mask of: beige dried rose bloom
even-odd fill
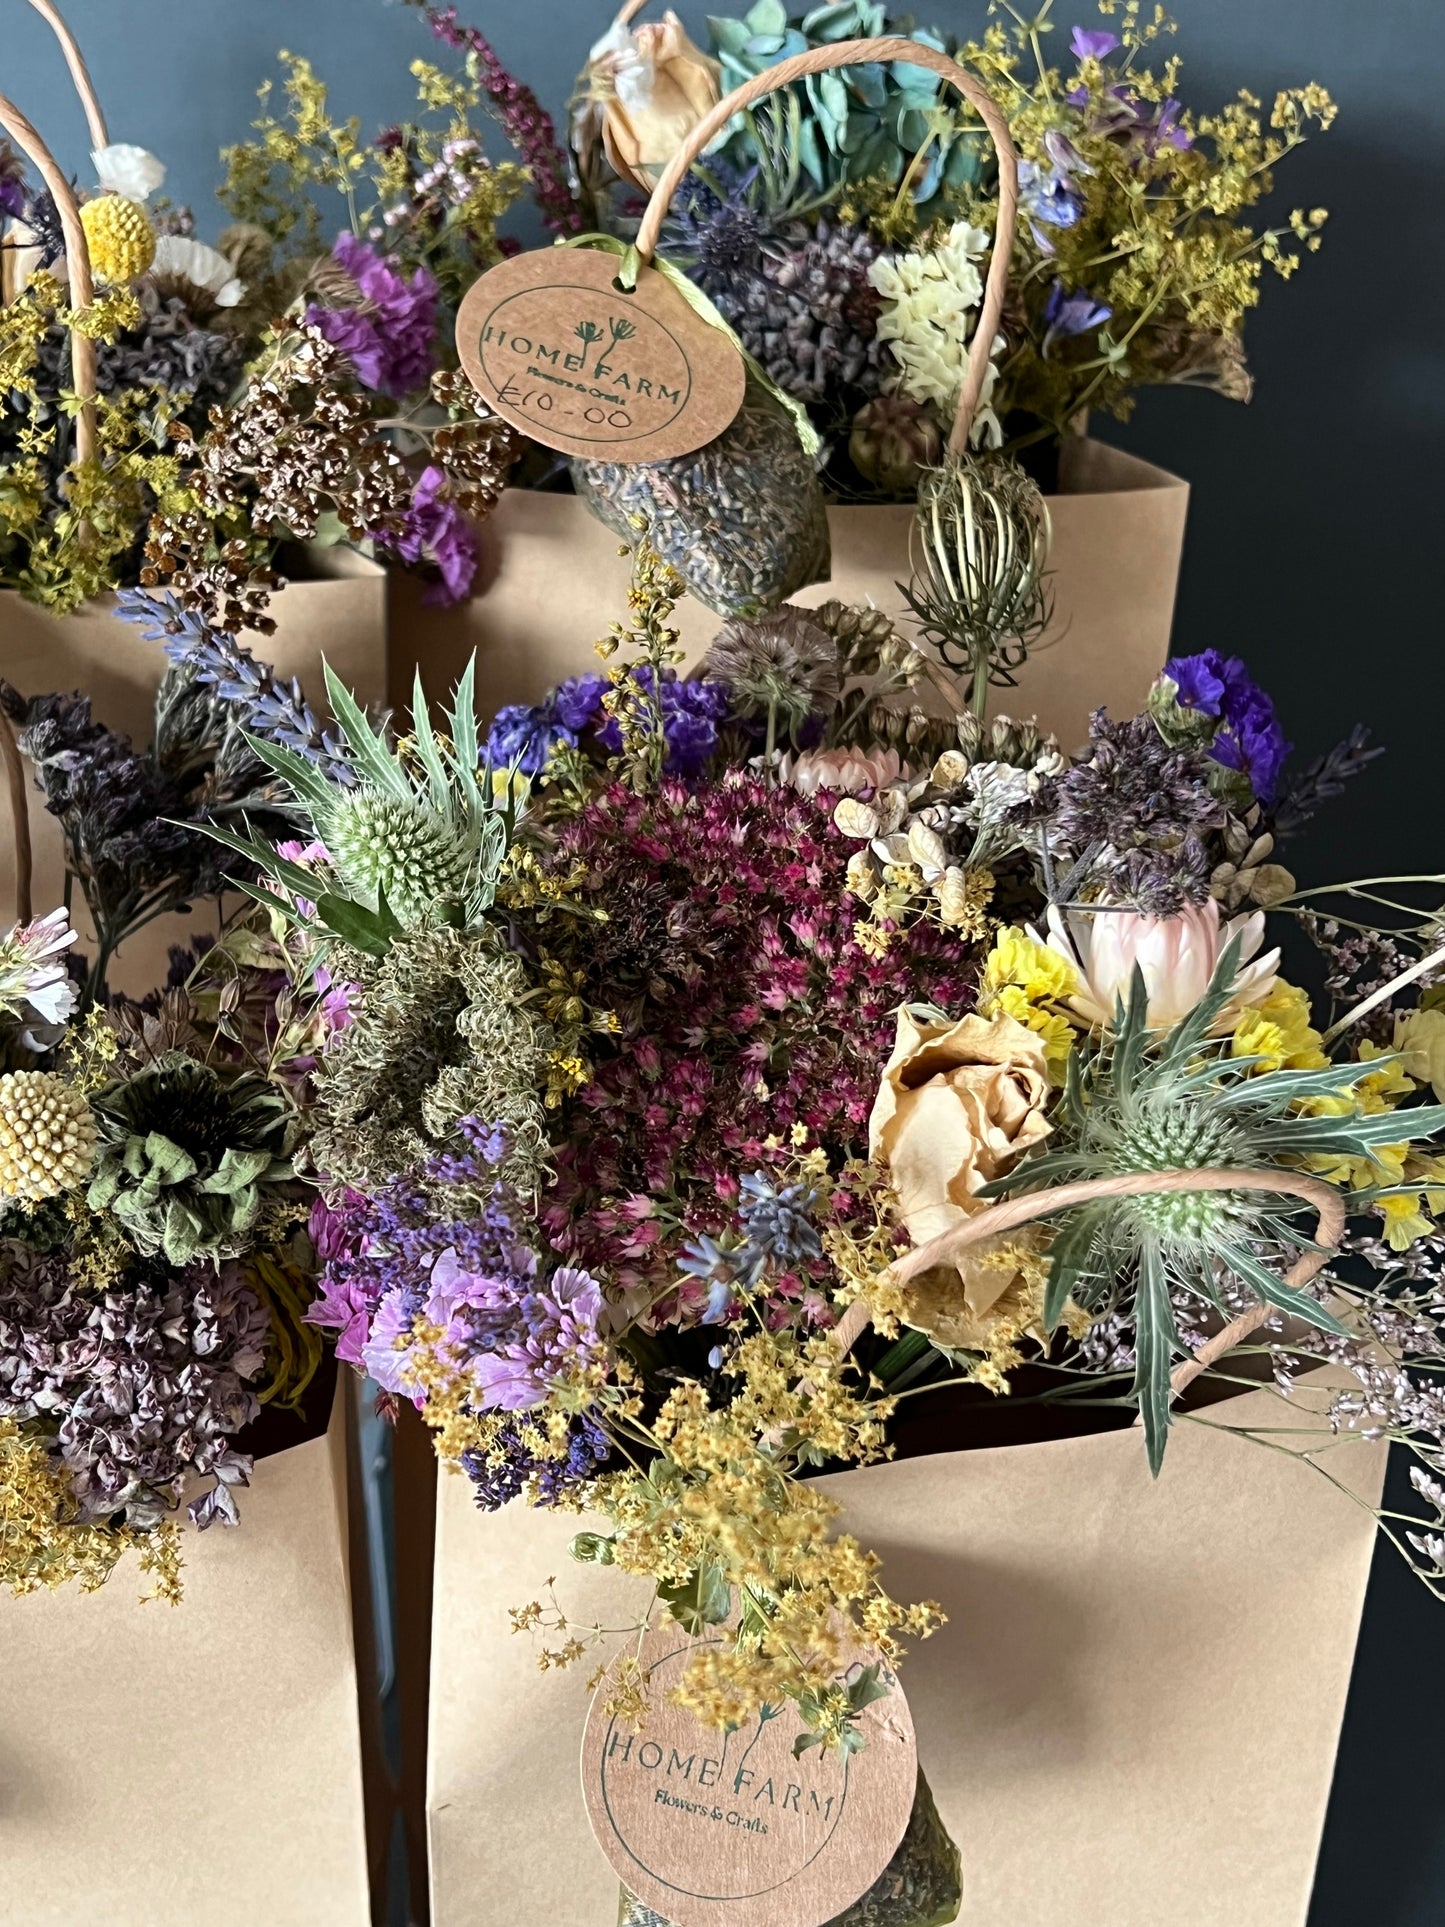
[[[646,193],[695,126],[720,97],[720,65],[693,43],[677,14],[669,9],[660,22],[630,26],[619,22],[592,48],[584,75],[584,85],[599,109],[603,142],[608,161],[621,178]]]
[[[922,1245],[986,1207],[977,1194],[986,1185],[1010,1171],[1022,1155],[1050,1133],[1046,1112],[1050,1091],[1042,1039],[1009,1016],[969,1016],[951,1024],[925,1020],[906,1006],[899,1014],[896,1039],[869,1122],[870,1155],[886,1165],[904,1223],[915,1245]],[[957,1274],[951,1283],[936,1270],[923,1275],[912,1288],[912,1309],[904,1315],[940,1341],[958,1349],[987,1349],[993,1323],[1016,1312],[1023,1282],[1011,1268],[988,1262],[982,1253],[966,1252],[947,1270]]]

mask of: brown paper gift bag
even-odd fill
[[[0,1921],[11,1927],[361,1927],[370,1921],[357,1683],[348,1564],[347,1383],[342,1382],[327,1432],[258,1461],[235,1529],[184,1530],[184,1600],[174,1608],[140,1599],[148,1583],[127,1559],[98,1593],[66,1591],[0,1599]]]
[[[1102,703],[1119,716],[1138,710],[1168,653],[1188,497],[1187,483],[1123,452],[1078,436],[1068,436],[1060,451],[1058,492],[1047,501],[1054,531],[1049,573],[1054,619],[1011,686],[992,690],[992,710],[1036,719],[1071,747],[1085,736],[1089,713]],[[416,584],[397,577],[393,583],[394,701],[399,701],[416,661],[435,692],[452,684],[474,650],[485,705],[537,701],[558,680],[596,665],[592,644],[625,609],[629,569],[615,538],[576,497],[509,491],[480,532],[482,559],[475,599],[453,611],[427,611]],[[644,266],[653,259],[668,206],[691,166],[734,114],[807,72],[872,60],[905,60],[948,71],[983,118],[1000,159],[999,236],[1013,236],[1017,195],[1015,159],[1006,123],[986,92],[943,55],[897,38],[850,41],[782,62],[733,92],[699,121],[658,178],[636,236],[637,257]],[[797,603],[868,601],[913,625],[899,582],[908,575],[912,503],[830,507],[831,579],[794,594]],[[966,455],[1003,307],[1009,266],[1007,249],[994,250],[949,442],[949,459]],[[722,622],[713,611],[689,599],[676,614],[689,662],[696,662]]]
[[[901,1673],[918,1730],[919,1760],[962,1858],[967,1927],[1247,1927],[1304,1927],[1375,1533],[1371,1512],[1382,1487],[1385,1447],[1350,1438],[1330,1450],[1329,1467],[1345,1491],[1291,1456],[1214,1429],[1294,1425],[1272,1394],[1258,1391],[1209,1408],[1208,1423],[1179,1422],[1159,1481],[1150,1480],[1137,1429],[913,1458],[834,1475],[823,1482],[845,1507],[842,1525],[883,1556],[885,1582],[896,1597],[940,1599],[950,1622],[909,1654]],[[428,1798],[434,1927],[599,1927],[616,1916],[617,1879],[590,1835],[577,1766],[587,1700],[580,1675],[540,1674],[529,1638],[510,1634],[506,1608],[535,1598],[554,1573],[559,1602],[578,1621],[618,1625],[647,1604],[648,1587],[566,1559],[565,1542],[584,1521],[513,1505],[481,1515],[462,1476],[443,1476],[439,1493]]]
[[[1018,688],[993,691],[992,712],[1035,717],[1071,746],[1085,737],[1089,712],[1102,704],[1117,716],[1137,712],[1168,654],[1188,500],[1188,484],[1127,452],[1077,436],[1061,450],[1061,492],[1047,499],[1053,524],[1051,628],[1018,674]],[[449,689],[475,652],[481,707],[489,715],[505,704],[538,701],[555,682],[597,666],[593,644],[625,610],[630,566],[616,539],[575,496],[513,489],[479,530],[481,561],[476,597],[453,609],[426,608],[420,581],[394,571],[389,579],[393,706],[407,701],[416,665],[433,696]],[[873,603],[897,617],[908,614],[898,583],[907,579],[910,504],[830,507],[833,552],[832,577],[792,598],[808,606],[833,598]],[[689,664],[700,660],[722,619],[689,598],[675,612]]]
[[[108,598],[59,619],[9,591],[0,591],[0,675],[26,696],[77,691],[91,696],[95,718],[143,747],[151,741],[155,694],[167,664],[164,649],[115,616]],[[386,581],[381,566],[357,552],[337,546],[307,552],[304,573],[272,597],[271,612],[278,625],[274,636],[242,638],[255,655],[287,678],[297,676],[317,712],[324,710],[323,657],[363,703],[385,701],[387,672]],[[110,986],[140,996],[165,980],[168,946],[217,929],[217,905],[197,903],[189,915],[168,917],[141,931],[118,951],[110,972]],[[61,830],[31,783],[30,812],[36,864],[32,893],[36,914],[44,914],[63,900],[64,870]],[[8,849],[0,849],[0,902],[14,900],[13,859]],[[73,906],[83,952],[92,942],[78,895]]]

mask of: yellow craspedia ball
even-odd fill
[[[106,193],[84,203],[79,210],[96,279],[114,284],[128,284],[146,271],[155,259],[156,237],[148,215],[140,204],[116,193]]]
[[[37,1203],[80,1185],[89,1173],[95,1149],[96,1127],[86,1095],[58,1075],[39,1071],[18,1071],[0,1075],[0,1196]]]

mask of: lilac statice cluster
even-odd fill
[[[497,712],[487,743],[486,755],[493,768],[516,767],[529,776],[541,775],[554,752],[560,748],[579,749],[587,742],[607,757],[622,751],[622,737],[617,722],[605,712],[602,701],[613,685],[607,675],[592,673],[567,679],[536,705],[507,705]],[[663,670],[658,699],[667,750],[665,773],[686,779],[700,776],[718,749],[718,728],[727,720],[731,707],[731,691],[721,682],[678,677],[675,671]],[[631,673],[650,697],[654,688],[652,668],[644,663]]]
[[[99,1293],[74,1281],[63,1253],[41,1253],[15,1240],[0,1241],[0,1416],[41,1423],[50,1433],[50,1453],[65,1476],[84,1522],[119,1521],[139,1530],[152,1529],[177,1507],[185,1484],[201,1477],[215,1482],[188,1504],[189,1516],[200,1526],[237,1520],[234,1489],[248,1484],[252,1460],[234,1447],[235,1436],[259,1411],[252,1384],[265,1362],[269,1316],[235,1264],[197,1264],[179,1271],[145,1265],[118,1286]]]
[[[470,1400],[477,1411],[524,1413],[544,1403],[554,1382],[587,1362],[601,1350],[605,1306],[597,1280],[579,1267],[562,1265],[547,1273],[527,1238],[532,1213],[525,1199],[498,1175],[507,1151],[503,1132],[469,1118],[460,1126],[463,1150],[433,1159],[418,1177],[399,1177],[366,1198],[349,1192],[335,1205],[317,1203],[312,1234],[324,1266],[307,1322],[336,1333],[337,1358],[364,1370],[386,1392],[417,1397],[416,1346],[425,1327],[431,1344],[470,1381]],[[459,1206],[455,1218],[438,1218],[434,1197],[443,1185]],[[585,1448],[592,1431],[580,1429],[579,1462],[596,1463]],[[555,1463],[554,1477],[565,1478],[565,1462]]]
[[[347,357],[359,381],[373,392],[395,399],[405,398],[428,386],[438,325],[438,292],[434,277],[421,266],[405,279],[371,247],[348,232],[340,234],[333,246],[331,259],[346,280],[346,300],[334,304],[315,300],[306,308],[305,321]]]
[[[1186,717],[1206,719],[1214,726],[1207,737],[1211,759],[1244,777],[1255,800],[1268,805],[1276,795],[1280,774],[1292,747],[1285,737],[1270,697],[1253,681],[1243,661],[1211,649],[1192,656],[1171,659],[1166,665],[1164,676],[1173,686],[1173,699]]]

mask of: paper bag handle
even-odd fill
[[[15,861],[15,921],[21,925],[30,924],[33,914],[32,889],[33,862],[29,825],[28,793],[24,766],[13,726],[0,705],[0,759],[3,763],[11,813]]]
[[[738,111],[803,77],[851,66],[877,62],[906,63],[928,68],[951,83],[977,111],[993,143],[999,166],[999,209],[989,269],[948,448],[951,456],[965,453],[986,380],[993,344],[1001,318],[1008,283],[1009,259],[1017,217],[1018,159],[1005,117],[983,85],[949,55],[920,42],[894,35],[845,41],[810,49],[766,69],[723,98],[695,125],[658,178],[637,233],[636,250],[644,266],[654,259],[665,213],[689,169]],[[617,18],[625,25],[646,1],[630,0]]]
[[[66,245],[71,307],[79,310],[90,306],[95,296],[87,242],[76,197],[67,178],[37,130],[15,104],[0,93],[0,128],[19,146],[39,172],[56,205]],[[96,343],[78,332],[71,331],[71,358],[73,385],[80,402],[76,423],[76,460],[81,464],[93,458],[96,446]]]
[[[1297,1197],[1312,1207],[1318,1216],[1318,1250],[1303,1253],[1285,1275],[1284,1283],[1293,1288],[1303,1288],[1321,1272],[1343,1236],[1346,1210],[1338,1190],[1323,1181],[1300,1173],[1236,1168],[1120,1175],[1112,1178],[1080,1181],[990,1204],[894,1263],[889,1276],[899,1285],[935,1266],[951,1262],[965,1250],[1065,1208],[1102,1199],[1197,1191],[1256,1190]],[[1265,1323],[1276,1308],[1262,1300],[1239,1315],[1174,1370],[1170,1382],[1176,1396],[1196,1377]],[[846,1354],[870,1323],[871,1313],[865,1299],[852,1303],[834,1330],[834,1342]]]
[[[48,23],[60,45],[85,114],[93,146],[101,150],[110,144],[105,118],[82,53],[73,33],[51,0],[28,0],[32,7]]]

